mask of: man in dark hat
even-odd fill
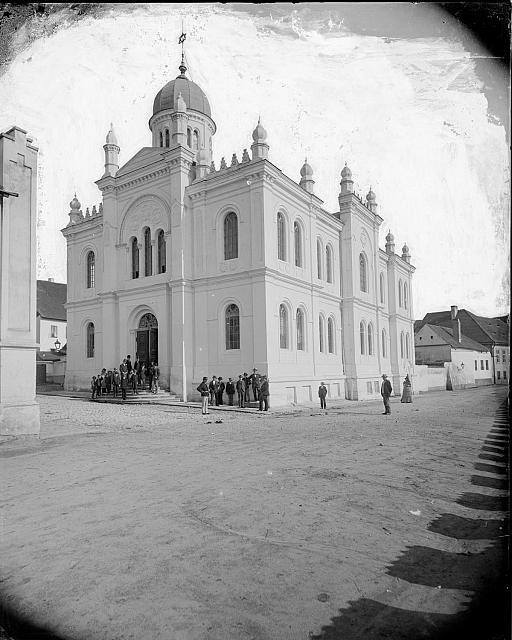
[[[383,381],[381,387],[381,394],[383,398],[384,408],[385,406],[385,411],[382,415],[390,415],[391,411],[389,399],[392,393],[392,387],[390,382],[386,374],[382,374]]]

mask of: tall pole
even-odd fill
[[[187,389],[186,374],[185,351],[185,285],[184,262],[184,252],[182,247],[181,253],[182,273],[182,342],[182,396],[183,402],[187,402]]]

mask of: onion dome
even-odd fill
[[[409,249],[407,245],[408,244],[404,244],[403,248],[402,249],[402,253],[405,254],[409,254]]]
[[[75,192],[75,195],[73,199],[70,203],[70,205],[71,211],[78,212],[79,212],[81,208],[81,204],[78,200]]]
[[[259,143],[265,142],[267,137],[267,133],[263,126],[261,124],[261,118],[259,118],[258,123],[252,134],[252,139],[253,137],[254,142]]]
[[[198,85],[185,76],[186,68],[183,61],[179,68],[181,73],[173,80],[167,83],[157,94],[154,101],[153,110],[153,115],[165,110],[171,110],[175,109],[176,102],[180,94],[185,103],[188,110],[196,111],[211,118],[211,110],[209,102],[205,94]]]
[[[113,124],[111,123],[109,132],[107,133],[106,140],[106,144],[110,144],[118,146],[118,142],[116,134],[114,130]]]
[[[347,165],[347,163],[345,163],[345,165],[341,172],[341,177],[344,179],[351,179],[352,177],[352,173],[350,169]]]
[[[371,186],[370,189],[367,195],[366,196],[366,200],[370,202],[375,202],[376,198],[374,191],[373,193]]]
[[[307,163],[307,158],[305,158],[304,164],[300,170],[300,174],[302,178],[309,179],[307,178],[312,178],[313,174],[313,170],[311,166]]]
[[[389,230],[387,235],[386,238],[386,242],[391,243],[395,242],[394,241],[394,237],[390,230]]]

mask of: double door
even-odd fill
[[[136,345],[136,354],[140,361],[144,362],[147,365],[153,362],[158,362],[158,328],[149,328],[147,329],[141,329],[137,330]]]

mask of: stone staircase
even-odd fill
[[[167,391],[160,389],[155,393],[150,392],[149,389],[139,389],[138,393],[134,393],[131,388],[127,390],[126,396],[126,400],[123,400],[121,394],[115,397],[114,397],[112,392],[95,399],[99,402],[119,404],[126,404],[130,403],[135,404],[142,404],[165,401],[172,403],[176,402],[177,403],[182,402],[182,398],[175,394],[170,393]]]

